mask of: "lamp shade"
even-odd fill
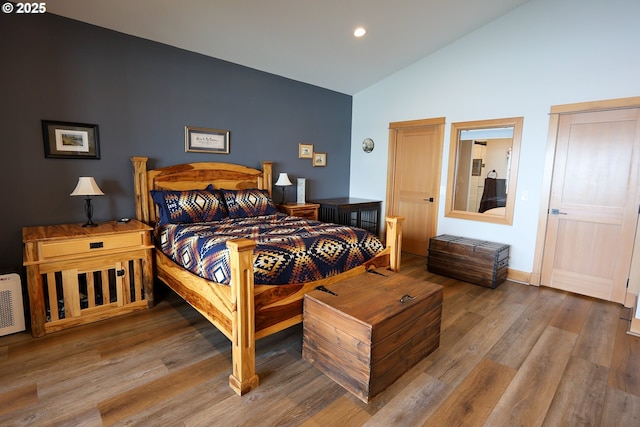
[[[289,178],[287,173],[280,173],[278,179],[275,184],[277,186],[288,186],[293,185]]]
[[[70,195],[73,196],[90,196],[105,195],[102,191],[98,186],[95,181],[93,177],[79,177],[78,183],[75,188]]]

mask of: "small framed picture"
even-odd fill
[[[472,159],[472,171],[471,176],[481,176],[482,164],[482,159]]]
[[[209,153],[220,154],[229,154],[229,131],[216,129],[187,126],[185,126],[185,152],[192,152]]]
[[[314,152],[313,155],[313,166],[316,167],[322,167],[326,166],[326,153]]]
[[[313,144],[299,143],[299,158],[309,158],[309,159],[313,158]]]
[[[90,159],[100,159],[99,142],[98,125],[90,124],[42,120],[42,127],[44,144],[45,158]]]

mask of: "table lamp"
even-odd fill
[[[280,173],[278,179],[275,184],[277,186],[281,186],[282,188],[282,197],[281,204],[285,204],[285,187],[293,185],[289,178],[287,173]]]
[[[96,183],[93,177],[79,177],[77,185],[70,195],[73,196],[86,196],[85,210],[88,220],[82,227],[94,227],[98,225],[92,221],[93,209],[91,202],[91,196],[105,195]]]

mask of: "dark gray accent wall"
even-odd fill
[[[0,272],[21,271],[22,255],[21,230],[23,226],[84,222],[83,198],[70,196],[79,176],[94,176],[106,195],[94,199],[96,221],[134,215],[132,171],[129,159],[133,156],[149,156],[151,167],[198,161],[221,161],[259,167],[262,160],[274,161],[274,173],[288,172],[291,178],[307,177],[307,199],[348,195],[352,97],[346,95],[201,55],[49,14],[33,15],[0,14],[0,184],[1,217]],[[45,159],[41,126],[41,119],[99,124],[101,160]],[[230,130],[230,155],[186,153],[184,149],[184,125]],[[313,143],[317,152],[327,152],[327,167],[312,167],[311,159],[298,159],[298,142]],[[287,193],[288,200],[295,200],[295,191],[292,186]]]

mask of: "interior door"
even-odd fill
[[[427,255],[429,238],[436,235],[443,144],[444,118],[415,121],[390,123],[390,141],[389,172],[387,202],[387,214],[404,216],[402,250],[411,253],[423,256]]]
[[[548,286],[616,302],[624,303],[640,201],[638,175],[640,160],[640,108],[564,114],[559,117],[545,241],[542,262],[542,284]]]

